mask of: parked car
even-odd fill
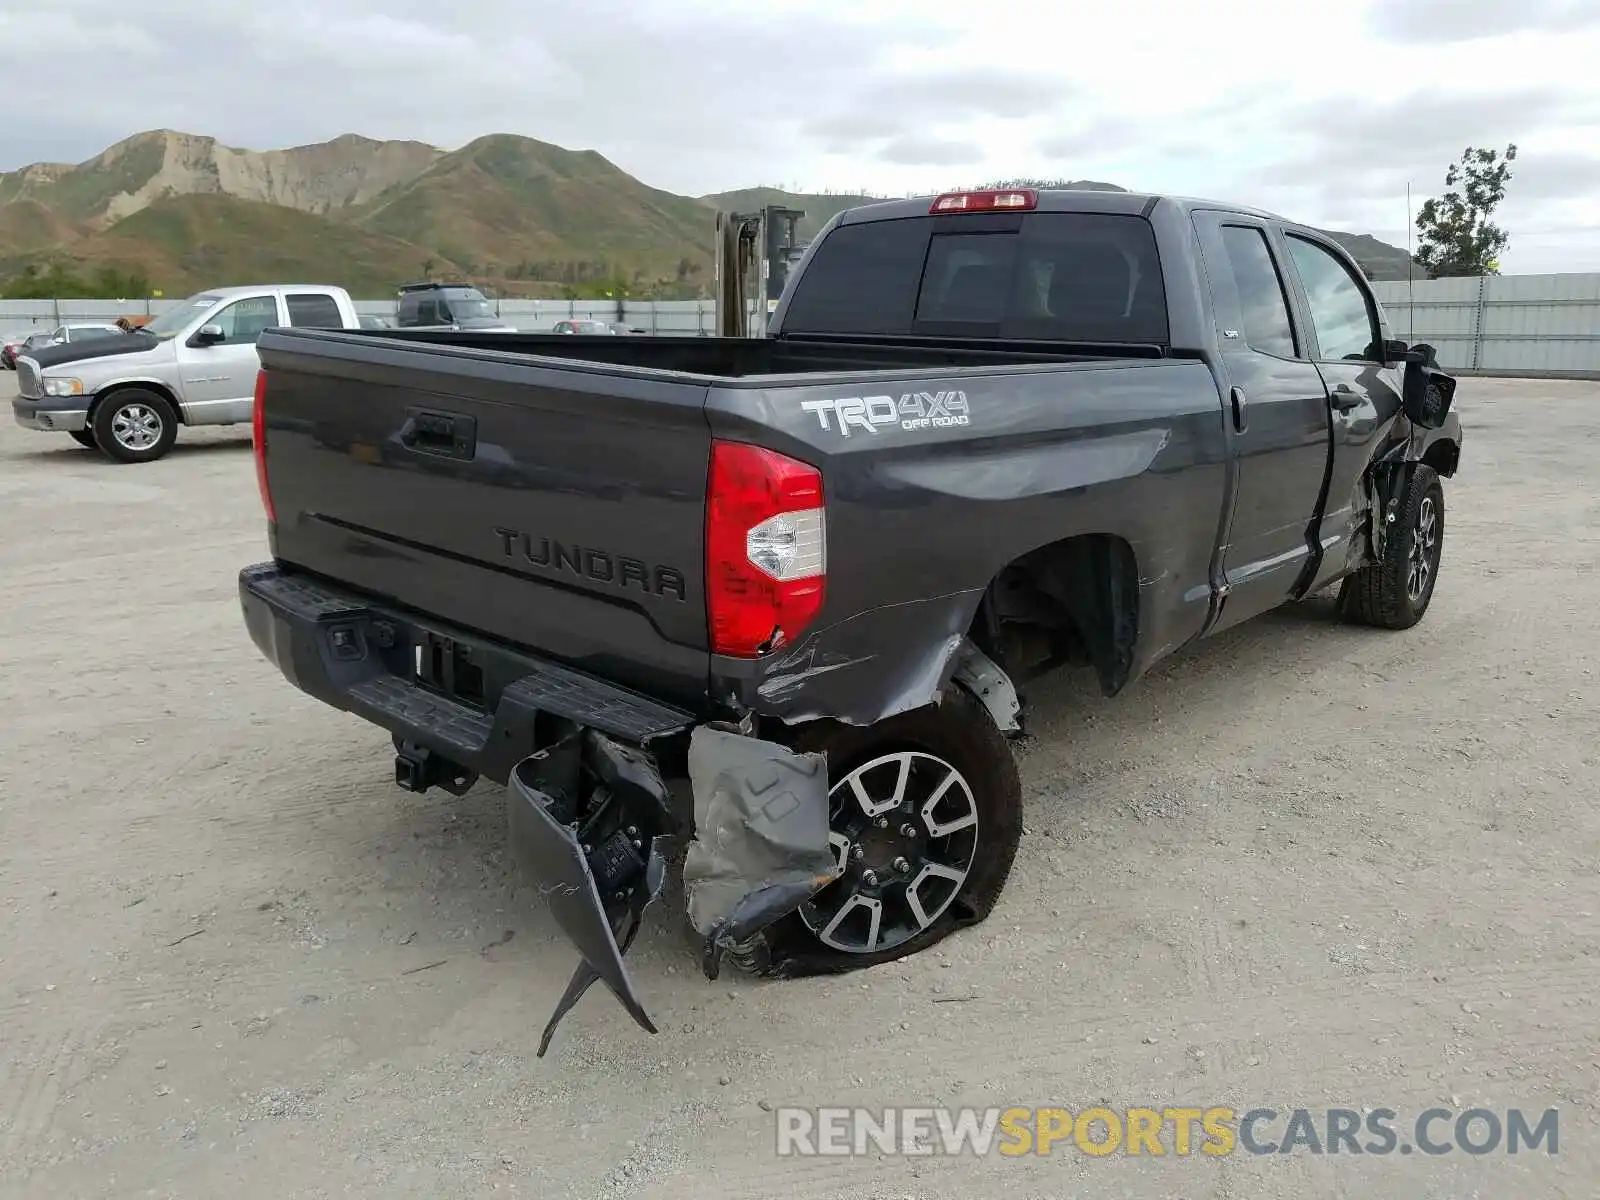
[[[15,370],[15,360],[31,335],[33,331],[21,331],[13,334],[0,335],[0,367],[9,370]]]
[[[68,336],[46,347],[30,348],[18,357],[19,395],[12,403],[17,422],[30,430],[66,433],[84,447],[95,447],[119,463],[147,462],[164,456],[175,442],[179,425],[231,424],[250,420],[259,363],[255,341],[271,326],[353,330],[360,328],[352,300],[344,289],[322,285],[266,284],[200,292],[131,333],[109,326],[112,336],[79,336],[80,326],[68,326]]]
[[[429,281],[409,284],[401,286],[395,328],[484,332],[515,332],[514,327],[507,325],[499,318],[491,304],[478,289],[465,285]]]
[[[552,326],[552,333],[560,335],[609,336],[618,334],[619,330],[615,325],[595,319],[563,319]]]
[[[1357,262],[1321,232],[1256,210],[1148,195],[1016,189],[875,204],[835,216],[805,252],[762,340],[662,337],[612,343],[534,334],[488,340],[469,333],[407,344],[315,330],[273,330],[262,339],[256,449],[273,559],[240,574],[243,619],[257,648],[299,689],[390,731],[402,786],[464,791],[480,774],[507,784],[512,844],[583,959],[549,1028],[598,978],[644,1029],[653,1028],[621,958],[663,882],[668,838],[687,838],[684,895],[712,977],[723,961],[778,976],[842,970],[916,953],[987,915],[1006,882],[1023,829],[1019,775],[1006,740],[1023,726],[1020,688],[1056,664],[1083,664],[1115,695],[1181,647],[1332,586],[1350,620],[1391,630],[1412,627],[1428,611],[1441,563],[1446,477],[1456,472],[1462,437],[1452,381],[1423,350],[1396,341]],[[688,803],[662,782],[687,776]]]
[[[53,345],[82,344],[96,339],[123,334],[125,330],[114,323],[93,322],[63,324],[51,330],[17,334],[6,337],[0,347],[0,363],[7,369],[15,370],[17,359],[27,352]]]
[[[60,325],[46,335],[47,341],[52,344],[63,345],[81,344],[102,339],[122,336],[127,331],[113,322],[73,322]]]

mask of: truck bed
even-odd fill
[[[690,709],[705,705],[710,673],[704,575],[707,472],[713,436],[756,443],[818,466],[838,505],[829,550],[853,561],[828,589],[830,609],[915,596],[942,561],[925,550],[909,561],[898,537],[856,540],[849,480],[855,450],[900,448],[905,479],[880,485],[902,495],[927,460],[948,454],[952,435],[969,444],[984,428],[1027,440],[1033,428],[1058,441],[1080,422],[1103,427],[1111,411],[1135,420],[1152,396],[1149,368],[1216,422],[1216,395],[1202,363],[1115,361],[1085,353],[970,345],[541,335],[395,334],[278,329],[263,336],[265,460],[276,511],[273,550],[279,564]],[[872,398],[971,395],[978,416],[955,427],[878,432],[858,417],[857,433],[828,424],[827,405],[864,394]],[[887,496],[876,504],[891,525],[903,501]],[[417,434],[419,423],[449,424],[451,435]],[[1128,431],[1132,454],[1155,436]]]

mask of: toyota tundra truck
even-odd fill
[[[1451,379],[1428,349],[1395,341],[1360,268],[1325,234],[1249,208],[1155,196],[1022,189],[967,192],[855,208],[832,219],[802,257],[762,340],[271,329],[261,337],[253,439],[272,558],[238,577],[244,620],[258,649],[297,687],[392,734],[399,785],[462,792],[481,776],[507,786],[509,838],[580,958],[549,1029],[598,980],[646,1030],[654,1027],[622,959],[680,847],[689,923],[710,977],[725,963],[777,976],[840,971],[910,955],[987,916],[1005,884],[1022,831],[1021,787],[1008,740],[1022,732],[1026,684],[1059,665],[1084,665],[1115,695],[1175,651],[1283,604],[1334,588],[1349,620],[1389,631],[1412,627],[1428,610],[1440,570],[1445,508],[1442,479],[1456,473],[1462,438]]]

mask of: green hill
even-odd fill
[[[713,223],[705,207],[695,200],[648,187],[594,151],[572,151],[523,137],[494,134],[444,156],[413,181],[391,188],[366,206],[351,211],[347,218],[362,228],[432,247],[478,276],[575,281],[603,276],[612,265],[653,278],[675,277],[683,259],[705,268],[711,259]]]
[[[107,228],[50,251],[16,256],[3,264],[12,276],[29,264],[54,260],[78,271],[106,265],[140,274],[171,297],[226,283],[291,280],[338,282],[360,296],[389,295],[399,280],[421,277],[427,267],[447,270],[454,266],[431,251],[378,232],[361,229],[289,208],[222,195],[191,195],[164,198]]]
[[[797,194],[763,186],[689,198],[647,186],[593,150],[571,150],[514,134],[489,135],[450,153],[416,141],[381,141],[349,134],[321,143],[262,152],[229,147],[203,135],[157,130],[133,135],[80,164],[43,163],[0,174],[0,287],[24,268],[57,264],[87,273],[100,266],[140,272],[166,294],[238,281],[293,278],[339,283],[370,296],[385,295],[400,281],[433,273],[468,278],[503,295],[561,295],[612,289],[618,277],[637,294],[696,295],[709,290],[715,210],[750,211],[772,203],[806,212],[796,232],[807,241],[837,212],[878,199],[866,195]],[[1369,236],[1336,234],[1377,279],[1406,278],[1406,252]],[[1112,184],[1077,180],[1071,186],[1123,190]]]
[[[36,200],[28,199],[0,205],[0,256],[30,252],[41,247],[48,247],[76,240],[88,232],[83,226],[56,212]]]

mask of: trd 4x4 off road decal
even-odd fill
[[[855,428],[875,435],[884,428],[897,426],[905,431],[970,425],[970,413],[966,392],[956,390],[902,394],[899,398],[883,395],[802,401],[801,408],[816,415],[823,430],[837,430],[840,435],[849,437]]]

